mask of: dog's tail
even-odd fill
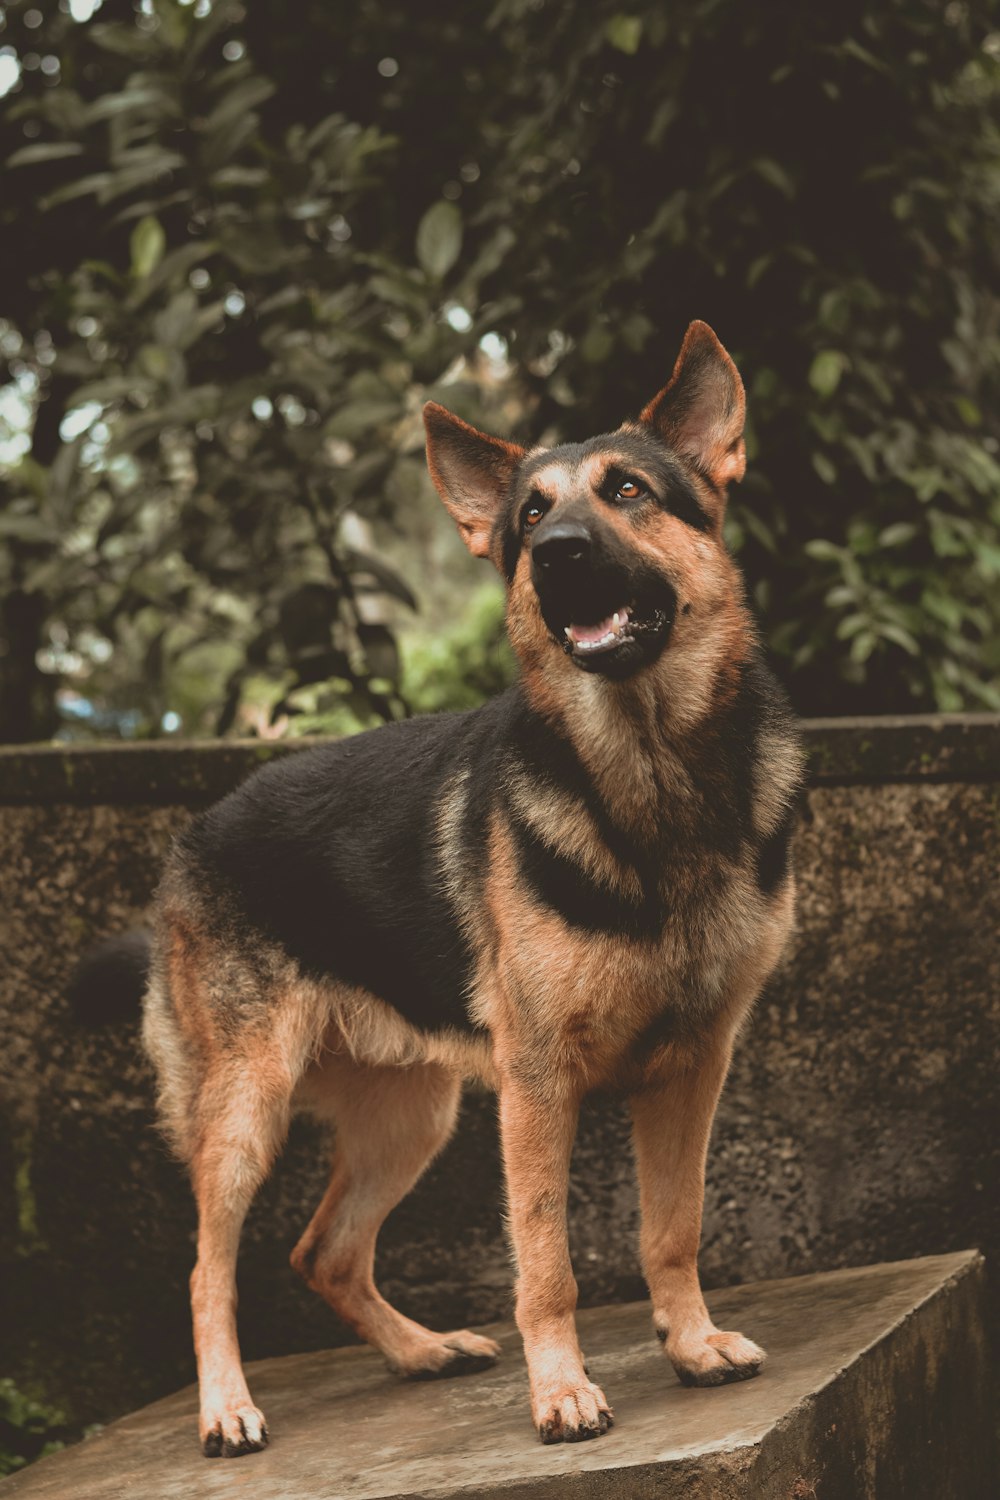
[[[97,1026],[133,1019],[138,1013],[149,976],[153,933],[145,927],[106,939],[85,954],[70,980],[68,996],[73,1015],[81,1025]]]

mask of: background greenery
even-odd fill
[[[671,5],[575,0],[500,0],[496,3],[304,0],[291,12],[274,0],[103,0],[32,0],[0,6],[0,155],[4,160],[0,399],[0,735],[15,741],[68,732],[306,732],[476,700],[509,676],[496,602],[435,509],[423,470],[419,405],[432,396],[481,424],[531,440],[581,436],[613,426],[662,386],[689,318],[711,322],[743,368],[750,396],[749,469],[728,523],[771,650],[803,713],[1000,708],[1000,249],[1000,19],[995,1],[847,0],[837,6],[707,0]]]
[[[82,1435],[79,1424],[69,1424],[64,1414],[28,1397],[9,1378],[0,1378],[0,1478],[12,1473],[38,1458],[47,1456]]]

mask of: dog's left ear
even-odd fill
[[[512,474],[526,451],[522,447],[479,431],[436,403],[428,402],[423,409],[428,467],[432,480],[446,507],[456,522],[465,543],[474,556],[490,556],[490,541],[495,521],[507,492]]]
[[[743,437],[746,405],[744,387],[735,365],[711,328],[702,321],[694,321],[689,325],[669,383],[642,411],[640,420],[654,429],[673,449],[693,463],[720,491],[743,478],[746,466],[746,451]]]

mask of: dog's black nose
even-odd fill
[[[578,522],[556,521],[532,545],[532,561],[534,566],[546,574],[569,573],[589,560],[592,547],[592,538],[587,528]]]

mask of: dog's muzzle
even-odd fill
[[[555,516],[541,523],[531,541],[532,578],[546,625],[557,643],[579,668],[618,679],[628,676],[656,658],[667,642],[676,607],[676,594],[670,583],[627,549],[614,534],[609,535],[583,517]]]

